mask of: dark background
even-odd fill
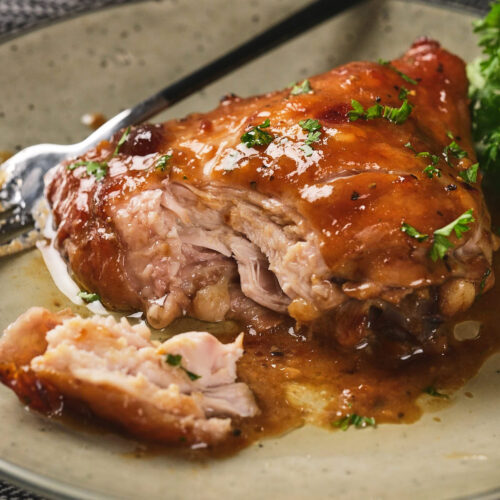
[[[24,31],[50,22],[57,19],[63,19],[82,12],[128,3],[141,0],[0,0],[0,37],[7,35],[20,34]],[[480,14],[487,11],[490,0],[424,0],[424,3],[428,3],[454,6],[476,11]],[[40,497],[19,489],[0,480],[0,500],[18,500],[39,499]]]

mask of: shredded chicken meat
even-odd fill
[[[0,379],[15,391],[22,400],[35,409],[46,413],[57,412],[66,404],[82,403],[97,416],[118,424],[132,434],[157,442],[215,443],[224,439],[231,431],[231,417],[252,417],[259,411],[247,384],[236,382],[236,363],[243,353],[243,334],[230,344],[223,344],[207,332],[190,332],[177,335],[162,343],[151,341],[149,329],[143,324],[132,326],[123,318],[119,323],[111,317],[95,317],[86,319],[66,313],[54,314],[42,308],[31,308],[5,331],[0,341]]]

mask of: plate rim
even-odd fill
[[[0,457],[0,479],[20,488],[47,498],[61,500],[97,500],[113,498],[109,495],[76,486],[59,479],[55,479],[34,471],[27,467],[15,464],[6,459]],[[31,26],[19,28],[13,32],[0,35],[0,46],[40,30],[49,29],[53,26],[62,23],[87,15],[96,14],[103,11],[128,7],[139,4],[154,4],[157,0],[131,0],[127,2],[113,5],[102,5],[92,9],[66,14],[59,18],[42,20]],[[461,5],[451,0],[436,0],[395,0],[404,3],[412,3],[447,10],[466,13],[470,15],[483,16],[488,12],[488,8]],[[469,495],[463,496],[450,497],[450,500],[497,500],[500,496],[500,486]]]

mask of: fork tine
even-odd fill
[[[34,226],[34,220],[31,214],[24,212],[19,206],[6,217],[7,218],[0,219],[0,238],[10,235],[29,226]]]
[[[21,234],[16,236],[5,242],[0,245],[0,258],[3,257],[14,254],[33,247],[40,238],[40,233],[36,229],[32,228],[27,230]]]
[[[11,179],[7,180],[0,190],[0,213],[5,212],[20,204],[22,199],[21,192],[19,184],[19,179]]]

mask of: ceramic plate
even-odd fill
[[[26,411],[10,390],[0,386],[0,470],[6,478],[54,497],[185,498],[349,498],[452,498],[491,492],[500,486],[500,448],[498,439],[500,356],[489,359],[481,372],[453,397],[453,404],[409,425],[381,425],[376,429],[336,433],[308,426],[277,438],[256,443],[232,458],[197,462],[184,461],[164,454],[140,456],[137,442],[106,432],[90,433]],[[89,133],[79,118],[89,111],[111,116],[250,37],[308,2],[302,0],[193,2],[189,0],[138,3],[81,16],[5,41],[0,47],[0,149],[10,150],[41,142],[76,142]],[[443,45],[470,61],[478,54],[470,14],[396,0],[380,0],[358,7],[326,23],[207,88],[164,114],[158,120],[216,107],[219,97],[230,91],[244,96],[271,90],[353,59],[393,58],[404,51],[417,36],[426,35],[439,39]],[[40,305],[55,309],[69,304],[54,286],[36,250],[0,262],[0,325],[2,329],[29,306]],[[475,395],[472,399],[463,396],[466,391]]]

